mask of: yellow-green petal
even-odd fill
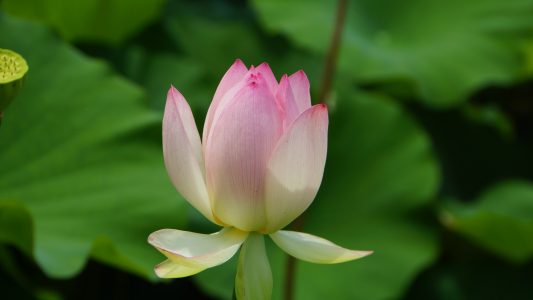
[[[180,278],[190,276],[198,273],[206,269],[203,268],[193,268],[182,265],[174,262],[168,259],[155,266],[154,270],[157,276],[161,278]]]
[[[213,234],[202,234],[172,229],[165,229],[154,232],[149,237],[148,242],[162,253],[173,263],[188,268],[180,270],[176,269],[169,270],[173,265],[166,263],[159,265],[160,271],[155,270],[157,275],[167,272],[171,274],[177,273],[180,277],[189,276],[184,274],[192,275],[205,269],[219,265],[230,259],[237,251],[246,238],[248,233],[232,228],[225,228],[218,232]]]

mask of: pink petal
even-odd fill
[[[312,107],[301,114],[284,133],[277,145],[268,164],[266,183],[266,206],[267,232],[272,232],[280,229],[287,225],[307,209],[316,195],[322,179],[327,151],[327,139],[328,117],[327,108],[323,103]]]
[[[247,231],[258,230],[265,225],[264,206],[264,182],[267,162],[282,132],[282,118],[274,97],[270,91],[261,73],[247,75],[247,85],[241,89],[224,109],[219,119],[215,121],[205,149],[207,180],[215,214],[222,222]]]
[[[298,108],[294,97],[290,82],[287,75],[283,75],[283,76],[277,88],[276,97],[278,103],[282,109],[284,117],[284,128],[287,128],[297,117],[301,113]]]
[[[182,95],[172,86],[168,93],[163,122],[163,151],[166,169],[172,182],[176,188],[186,200],[208,218],[213,221],[213,218],[205,182],[204,165],[199,134],[190,107]]]
[[[214,125],[218,120],[227,106],[231,105],[235,99],[235,95],[248,85],[251,80],[255,80],[256,77],[259,73],[253,65],[244,76],[228,90],[224,93],[223,97],[219,101],[216,110],[213,111],[210,128],[207,130],[204,129],[204,138],[203,143],[204,149],[207,144],[213,130]]]
[[[210,130],[213,119],[216,111],[219,105],[221,100],[226,93],[236,84],[244,77],[248,70],[244,64],[240,59],[237,59],[231,67],[230,67],[221,80],[218,86],[208,111],[205,122],[204,126],[203,135],[203,140],[205,141]]]
[[[301,113],[311,107],[310,86],[309,81],[304,71],[300,70],[290,76],[289,79],[294,96],[296,104],[298,108],[298,112]]]

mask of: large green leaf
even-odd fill
[[[527,182],[511,181],[496,185],[484,193],[475,203],[469,204],[451,203],[443,212],[443,222],[452,229],[464,235],[488,250],[514,262],[527,262],[533,255],[533,212],[533,185]]]
[[[353,0],[348,3],[347,17],[339,62],[340,67],[361,83],[381,83],[387,81],[407,81],[413,83],[416,94],[429,104],[442,107],[463,101],[473,90],[491,83],[508,83],[522,71],[522,62],[518,40],[533,28],[532,12],[533,0],[502,1],[498,0],[443,1],[437,0],[380,1],[368,0]],[[262,22],[271,30],[285,33],[297,43],[322,53],[327,49],[333,29],[336,1],[306,0],[253,0]]]
[[[163,165],[159,146],[141,136],[138,130],[157,123],[158,119],[143,103],[144,95],[140,89],[115,75],[101,62],[89,59],[61,42],[40,26],[0,16],[0,44],[23,54],[30,66],[28,77],[16,103],[6,111],[0,133],[0,200],[15,206],[0,205],[0,213],[14,211],[19,215],[23,215],[17,207],[23,204],[33,220],[33,249],[25,249],[33,253],[37,262],[48,275],[56,277],[72,276],[81,269],[90,254],[98,259],[144,276],[151,276],[153,265],[160,260],[160,255],[146,243],[147,235],[152,231],[165,227],[183,227],[184,205],[168,181]],[[27,248],[27,243],[13,243],[18,246]],[[8,227],[14,232],[21,231],[16,227]]]
[[[338,105],[330,116],[329,147],[323,184],[317,198],[306,214],[304,231],[329,239],[345,247],[364,250],[375,250],[374,254],[358,261],[335,265],[321,265],[299,262],[296,271],[296,299],[390,299],[397,298],[420,270],[429,264],[435,257],[437,249],[435,233],[432,227],[418,218],[435,193],[439,180],[438,169],[432,154],[428,138],[398,105],[386,98],[373,95],[357,93]],[[200,284],[209,291],[226,297],[230,294],[224,291],[231,289],[231,267],[224,266],[203,272],[198,277]],[[275,285],[274,297],[280,298],[284,277],[283,270],[285,257],[277,250],[271,252]]]
[[[9,13],[18,16],[43,22],[55,28],[66,40],[85,41],[93,41],[118,44],[136,32],[157,16],[166,0],[78,0],[74,1],[64,0],[4,0],[1,7]]]

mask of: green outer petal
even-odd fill
[[[364,251],[352,250],[341,247],[325,239],[310,234],[291,231],[285,231],[281,230],[269,235],[279,247],[292,256],[305,261],[322,264],[333,264],[345,262],[361,258],[369,255],[373,253],[372,251]]]
[[[255,233],[251,233],[243,245],[241,251],[239,258],[235,283],[235,295],[238,300],[266,300],[271,299],[273,284],[272,273],[265,247],[264,239],[262,235]]]

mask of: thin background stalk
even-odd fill
[[[319,101],[322,103],[326,103],[330,100],[335,71],[338,58],[338,53],[346,16],[347,4],[348,0],[338,0],[336,13],[334,30],[324,65],[322,81],[319,93]],[[294,300],[295,269],[296,263],[295,257],[289,256],[285,268],[284,300]],[[304,213],[293,223],[293,229],[299,231],[303,228],[304,222]]]
[[[325,62],[323,70],[323,74],[321,86],[318,99],[322,103],[327,103],[331,96],[332,86],[338,58],[339,48],[341,40],[344,27],[347,8],[348,5],[347,0],[338,0],[336,13],[335,20],[335,25],[333,34],[328,51]]]

